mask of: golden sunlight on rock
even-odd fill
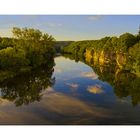
[[[100,94],[103,93],[103,90],[101,86],[96,84],[97,85],[92,86],[88,86],[87,90],[92,93],[96,94]]]

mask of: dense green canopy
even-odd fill
[[[117,37],[105,37],[99,40],[91,40],[79,41],[71,43],[70,45],[63,48],[62,47],[62,52],[65,53],[72,54],[77,58],[78,56],[80,60],[81,57],[86,57],[86,51],[90,52],[91,57],[97,56],[96,57],[98,61],[100,58],[104,61],[108,60],[107,59],[111,62],[111,60],[114,64],[114,59],[119,66],[120,67],[128,70],[130,69],[138,73],[140,73],[140,43],[139,32],[138,35],[134,35],[129,33],[125,33]]]
[[[12,67],[20,69],[22,67],[30,66],[31,67],[36,67],[45,63],[49,63],[54,56],[54,52],[53,44],[55,39],[50,35],[49,35],[46,33],[44,34],[40,31],[36,29],[29,28],[25,28],[19,29],[21,28],[14,27],[12,31],[13,33],[14,38],[0,38],[0,69],[3,69],[12,68]]]

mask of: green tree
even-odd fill
[[[18,39],[28,40],[32,41],[31,40],[35,41],[39,41],[41,39],[42,35],[41,31],[37,30],[39,29],[28,28],[30,29],[26,28],[23,28],[21,29],[17,27],[13,27],[13,30],[12,30],[14,37]]]
[[[137,42],[137,40],[135,36],[129,33],[124,33],[126,34],[122,34],[119,38],[118,43],[118,47],[120,50],[121,51],[126,51],[131,47]]]
[[[34,67],[40,66],[40,65],[51,62],[53,60],[55,52],[54,51],[53,45],[54,39],[52,36],[47,34],[48,33],[43,34],[40,30],[31,28],[22,28],[14,27],[12,31],[13,33],[14,38],[1,38],[0,41],[0,68],[17,67],[27,66]]]

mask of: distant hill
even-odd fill
[[[57,53],[60,53],[62,48],[66,46],[68,46],[75,41],[55,41],[54,47],[55,47]]]

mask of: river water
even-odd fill
[[[105,80],[105,78],[95,71],[94,72],[94,68],[82,62],[77,62],[61,56],[55,58],[55,62],[54,71],[50,73],[43,71],[37,71],[37,74],[24,74],[10,80],[4,84],[2,84],[0,90],[1,94],[0,101],[0,124],[140,124],[140,110],[139,101],[140,97],[139,88],[138,84],[140,80],[138,78],[133,80],[126,74],[120,77],[126,77],[119,79],[116,83],[115,79],[112,80],[114,83],[109,82],[112,76],[110,73],[106,73],[109,80]],[[136,84],[132,83],[132,81],[136,81]]]

